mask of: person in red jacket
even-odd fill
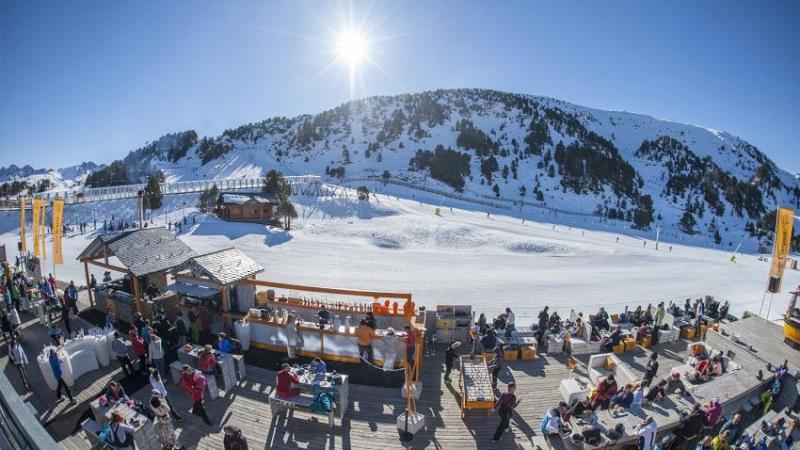
[[[200,371],[193,371],[190,366],[184,365],[182,368],[181,385],[190,397],[193,403],[192,414],[199,416],[209,426],[213,426],[204,408],[203,401],[206,382],[205,378]]]
[[[592,407],[600,406],[604,408],[608,408],[610,400],[617,392],[618,388],[613,374],[609,374],[606,378],[601,381],[597,386],[595,395],[592,399]]]
[[[143,372],[147,372],[146,363],[147,351],[147,347],[144,342],[143,338],[139,335],[135,328],[132,327],[129,331],[129,338],[131,342],[132,348],[136,356],[139,360],[140,364],[139,370]]]
[[[199,356],[198,369],[206,375],[209,376],[214,376],[217,362],[211,345],[205,345],[204,349],[200,351]]]
[[[300,383],[299,377],[295,374],[291,372],[290,367],[288,363],[283,363],[281,366],[281,370],[276,374],[277,384],[276,389],[278,397],[288,397],[295,396],[300,394],[300,389],[292,386]]]

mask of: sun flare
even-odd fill
[[[369,46],[366,38],[359,33],[353,30],[344,30],[338,37],[335,44],[335,48],[337,55],[352,66],[350,67],[357,67],[368,55]]]

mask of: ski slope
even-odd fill
[[[388,187],[368,202],[356,200],[352,191],[345,197],[319,198],[295,197],[299,216],[290,232],[257,224],[224,222],[195,210],[196,195],[165,197],[165,205],[151,217],[157,225],[188,217],[181,238],[199,253],[235,246],[266,267],[261,279],[294,283],[363,289],[412,292],[417,303],[431,308],[438,304],[471,304],[476,310],[493,316],[509,305],[516,313],[519,324],[530,324],[545,304],[565,315],[573,308],[591,313],[602,305],[615,312],[626,305],[683,299],[708,294],[731,302],[733,313],[759,309],[770,266],[753,255],[739,255],[736,263],[729,262],[730,252],[666,243],[656,252],[652,241],[614,231],[553,224],[543,220],[525,220],[506,211],[479,210],[473,205],[449,199],[445,201],[428,194]],[[71,206],[65,211],[68,224],[80,218],[90,221],[112,216],[130,220],[135,219],[135,201],[118,201],[101,204]],[[65,264],[56,268],[58,279],[70,278],[83,285],[83,266],[73,259],[95,236],[71,233],[64,241]],[[16,249],[17,232],[13,227],[18,216],[7,214],[0,221],[0,244]],[[785,305],[788,294],[775,295],[770,317],[778,317]],[[800,283],[800,272],[788,270],[784,282],[784,292]],[[441,203],[441,217],[433,214]],[[53,270],[48,259],[47,272]]]

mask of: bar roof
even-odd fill
[[[201,255],[193,256],[179,266],[174,268],[171,272],[176,272],[189,269],[194,273],[200,273],[210,278],[217,283],[223,285],[230,284],[257,274],[265,270],[264,268],[240,250],[233,248],[229,248]]]
[[[170,269],[183,263],[196,254],[192,249],[177,237],[163,227],[148,228],[105,234],[97,236],[76,259],[80,260],[97,259],[106,256],[116,256],[123,265],[135,276],[142,276]]]

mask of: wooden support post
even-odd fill
[[[134,297],[135,307],[137,313],[142,314],[141,294],[138,277],[137,277],[131,273],[132,284],[134,293]]]
[[[223,312],[227,313],[230,312],[229,299],[229,289],[227,285],[223,285],[219,286],[222,303]],[[227,326],[229,322],[229,318],[223,315],[223,329]]]
[[[90,306],[94,306],[93,292],[92,291],[90,284],[90,278],[88,268],[88,264],[85,260],[84,262],[85,276],[87,289],[90,305]]]

